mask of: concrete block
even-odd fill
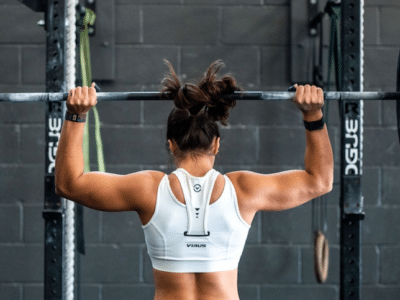
[[[127,125],[140,124],[141,120],[141,105],[140,101],[125,101],[109,102],[105,101],[103,102],[99,102],[96,106],[98,110],[100,119],[102,124],[125,124]],[[90,112],[90,124],[94,126],[95,123],[94,114]],[[91,134],[91,137],[94,137],[94,135]],[[135,91],[133,88],[131,91]]]
[[[247,245],[252,244],[260,243],[261,241],[261,234],[260,236],[261,230],[261,214],[259,213],[257,214],[256,214],[251,224],[251,228],[250,228],[246,242]]]
[[[2,125],[0,128],[0,142],[1,140],[0,149],[0,163],[18,163],[18,143],[20,138],[20,134],[18,126]]]
[[[379,9],[376,7],[365,7],[364,22],[364,45],[377,45],[378,43],[378,29],[380,25],[379,22]]]
[[[173,101],[144,101],[144,123],[147,124],[157,124],[164,125],[166,129],[168,117],[174,107],[175,107]]]
[[[302,270],[302,275],[301,273],[302,278],[301,282],[305,284],[317,284],[317,282],[314,267],[314,246],[308,247],[310,246],[302,248],[302,264],[301,262]],[[339,284],[340,280],[339,281],[340,271],[340,250],[339,246],[332,246],[329,242],[329,258],[328,275],[326,285]]]
[[[364,66],[365,70],[365,74],[364,89],[369,90],[373,87],[379,87],[386,90],[395,91],[396,81],[397,67],[398,55],[399,55],[397,47],[392,49],[393,48],[382,48],[367,46],[365,49],[365,64]]]
[[[379,128],[370,128],[366,127],[368,128],[364,128],[364,166],[373,165],[398,166],[400,164],[399,147],[399,142],[397,130],[387,128],[383,129]]]
[[[377,247],[376,246],[372,247],[364,246],[362,248],[362,283],[365,284],[378,284],[379,276],[380,272],[379,267],[379,251]]]
[[[138,214],[135,212],[104,212],[102,220],[103,228],[103,234],[102,241],[108,243],[145,243],[143,231],[141,227],[141,223]]]
[[[46,134],[44,125],[39,125],[35,126],[23,127],[20,130],[21,141],[20,139],[19,156],[21,163],[38,163],[44,165],[45,161],[45,138]]]
[[[396,0],[366,0],[365,3],[366,6],[371,5],[382,6],[387,5],[396,6],[398,5],[398,1]]]
[[[22,47],[22,84],[46,84],[46,47],[42,46],[34,47],[30,47],[24,46],[26,47]]]
[[[3,299],[17,300],[22,299],[21,296],[21,287],[17,285],[13,284],[15,285],[4,285],[0,286],[0,298]]]
[[[276,45],[285,45],[289,44],[289,23],[284,21],[289,19],[289,11],[288,7],[280,6],[267,6],[263,7],[227,7],[223,9],[222,26],[221,32],[223,44],[241,44]]]
[[[275,243],[279,244],[283,242],[289,243],[295,243],[308,244],[312,242],[312,234],[310,229],[311,225],[311,207],[310,203],[308,203],[298,207],[284,211],[272,212],[262,212],[262,242],[267,243]]]
[[[380,259],[381,267],[380,279],[380,283],[387,284],[398,284],[400,280],[400,268],[398,267],[400,264],[400,248],[398,245],[393,247],[389,246],[381,246],[381,255]],[[398,230],[392,229],[391,233],[398,232]]]
[[[140,8],[136,6],[130,5],[120,4],[122,5],[115,5],[115,38],[116,44],[131,44],[140,43],[140,34],[141,36],[140,27]],[[132,2],[128,3],[131,4]]]
[[[37,284],[33,285],[29,284],[30,285],[24,285],[23,288],[23,295],[22,299],[25,300],[29,300],[44,299],[44,288],[43,284]]]
[[[277,165],[281,164],[288,165],[304,165],[304,157],[306,142],[305,136],[306,134],[304,128],[260,128],[259,155],[259,163],[271,165]]]
[[[275,4],[279,5],[282,4],[289,4],[290,2],[290,0],[263,0],[264,5]]]
[[[79,289],[80,293],[79,292],[77,287],[75,286],[74,292],[75,294],[75,298],[80,299],[91,299],[95,300],[102,299],[100,295],[100,286],[92,285],[86,285],[82,284]],[[32,285],[30,284],[28,285],[23,286],[23,300],[32,300],[43,299],[44,297],[44,289],[43,284]]]
[[[230,118],[229,120],[230,124],[251,125],[301,125],[301,113],[297,107],[290,102],[259,101],[253,100],[255,101],[237,101],[236,107],[231,110]]]
[[[0,4],[4,4],[11,5],[9,4],[16,5],[24,6],[22,5],[24,4],[19,4],[19,3],[17,4],[15,1],[11,0],[0,0]]]
[[[387,287],[389,286],[363,286],[362,289],[362,296],[364,300],[373,300],[377,299],[384,300],[392,300],[397,298],[400,292],[400,287],[393,286]]]
[[[382,185],[382,204],[387,205],[399,205],[400,203],[400,188],[398,184],[398,179],[400,175],[400,169],[390,168],[383,168]]]
[[[101,296],[101,291],[102,287],[97,285],[81,285],[80,290],[80,298],[77,299],[102,299]]]
[[[147,247],[144,247],[142,250],[141,248],[143,260],[143,279],[145,283],[154,283],[153,272],[152,263],[147,251]]]
[[[175,67],[177,64],[177,48],[173,47],[144,46],[136,47],[120,47],[116,47],[116,76],[115,81],[117,81],[121,84],[159,84],[163,77],[165,70],[163,60],[164,58],[170,61]]]
[[[0,104],[0,123],[5,124],[33,123],[39,123],[44,124],[45,120],[45,112],[46,112],[44,103],[19,103],[5,102]],[[9,90],[9,92],[16,93],[24,92],[20,89],[17,88],[13,90]],[[44,92],[44,90],[38,90],[28,92]],[[5,92],[3,88],[1,92]]]
[[[43,203],[44,199],[44,167],[30,166],[25,166],[21,167],[0,167],[0,203],[14,203],[18,201],[25,203]]]
[[[165,136],[162,129],[156,128],[102,128],[102,135],[105,160],[107,164],[120,163],[128,164],[126,163],[165,163],[168,159],[167,153],[164,146],[165,144]],[[114,146],[118,144],[118,148]]]
[[[0,11],[0,28],[7,28],[7,30],[3,30],[0,35],[0,40],[4,43],[37,43],[45,43],[46,39],[46,31],[41,27],[37,26],[37,23],[40,19],[44,19],[44,13],[34,13],[31,9],[24,5],[14,5],[12,6],[3,6]]]
[[[241,285],[239,283],[238,288],[238,290],[239,296],[241,300],[258,300],[260,299],[260,295],[259,288],[255,286],[251,286]]]
[[[109,244],[107,245],[86,245],[86,255],[81,257],[81,272],[82,283],[131,283],[138,282],[139,278],[139,248],[134,246],[121,246],[114,244]]]
[[[218,35],[218,23],[219,13],[217,8],[200,6],[196,7],[184,6],[145,6],[143,9],[143,20],[144,42],[147,44],[202,44],[208,45],[217,43]]]
[[[397,126],[396,106],[396,101],[383,101],[382,105],[383,125],[393,126]],[[395,91],[396,87],[393,87],[389,90],[394,91]]]
[[[116,0],[115,4],[180,4],[181,2],[181,0]]]
[[[381,193],[380,189],[381,175],[379,168],[363,167],[363,173],[361,181],[362,194],[364,197],[364,205],[378,205],[381,200]]]
[[[381,120],[382,102],[378,101],[364,101],[364,126],[375,125],[381,125],[382,121]]]
[[[362,240],[364,244],[400,244],[400,237],[397,233],[400,229],[400,222],[397,217],[400,212],[400,208],[376,207],[365,207],[365,214],[366,216],[363,222],[362,235]]]
[[[24,205],[23,210],[23,241],[29,243],[44,243],[44,229],[45,221],[42,214],[43,210],[43,204],[39,205]]]
[[[256,153],[257,130],[249,128],[247,129],[241,129],[237,128],[233,129],[223,129],[221,128],[220,132],[221,136],[220,149],[219,155],[215,160],[222,164],[228,164],[234,162],[237,164],[256,163]]]
[[[43,246],[33,245],[20,245],[16,246],[8,245],[2,245],[0,248],[0,264],[2,267],[2,272],[0,272],[0,282],[6,283],[15,282],[26,283],[24,282],[35,283],[41,283],[43,280],[44,251]]]
[[[226,67],[219,71],[219,76],[228,73],[233,75],[240,86],[247,90],[254,90],[260,80],[259,69],[259,50],[255,47],[236,47],[209,46],[205,47],[182,47],[182,78],[196,82],[199,77],[205,72],[213,61],[220,59],[225,63]]]
[[[0,49],[0,64],[2,67],[3,72],[0,73],[0,84],[18,84],[20,75],[19,54],[20,56],[18,47],[2,46]],[[4,30],[1,32],[7,32],[10,30]],[[2,15],[2,11],[4,8],[0,11],[0,15]],[[2,28],[10,28],[8,26]]]
[[[132,298],[141,299],[154,299],[155,289],[153,285],[140,285],[120,286],[116,285],[114,286],[105,286],[103,289],[103,295],[102,299],[105,300],[117,299],[124,300],[131,300]]]
[[[280,86],[287,86],[286,90],[291,85],[290,76],[290,66],[289,62],[290,56],[290,47],[285,46],[275,47],[264,47],[262,50],[261,75],[261,80],[262,84]]]
[[[397,7],[385,7],[381,8],[381,19],[380,17],[381,22],[380,26],[381,30],[381,45],[392,45],[397,47],[400,43],[400,39],[398,33],[399,22],[398,21],[400,17],[400,8],[397,2]]]
[[[278,300],[284,299],[287,300],[326,299],[337,299],[339,294],[337,287],[333,286],[309,286],[305,287],[301,286],[295,287],[296,286],[284,287],[261,287],[261,299]]]
[[[261,4],[259,0],[215,0],[186,0],[185,3],[186,4],[191,5],[189,4],[202,5],[241,5],[239,4],[248,5],[259,5]]]
[[[246,246],[239,264],[238,284],[263,284],[266,282],[270,284],[281,284],[298,283],[299,263],[299,249],[295,247],[279,246]]]
[[[83,222],[84,232],[84,238],[86,243],[96,243],[101,241],[101,221],[103,217],[104,212],[98,211],[85,207],[83,207],[84,218]]]
[[[28,93],[43,92],[46,90],[46,86],[44,84],[40,85],[29,85],[11,84],[7,84],[9,85],[4,85],[1,90],[2,93]],[[20,105],[24,105],[27,102],[19,103],[19,106]],[[7,105],[7,101],[6,103],[0,103],[2,105]],[[18,105],[15,102],[13,105]],[[44,105],[43,102],[42,105]]]
[[[313,227],[312,202],[309,202],[298,207],[288,210],[262,213],[262,243],[280,244],[284,243],[305,244],[313,244]],[[327,225],[328,227],[327,238],[331,244],[338,244],[339,238],[337,225],[339,220],[338,211],[335,206],[327,206]],[[323,200],[320,198],[315,198],[316,216],[321,212],[317,209],[321,204],[317,202]]]

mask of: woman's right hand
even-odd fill
[[[305,116],[309,116],[320,113],[322,108],[324,104],[324,94],[322,89],[315,86],[306,85],[304,86],[295,84],[294,87],[296,87],[296,92],[295,96],[292,100],[298,108],[302,111]]]

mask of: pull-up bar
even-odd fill
[[[324,99],[327,100],[400,100],[400,92],[324,92]],[[0,102],[43,102],[66,101],[68,98],[68,93],[0,93]],[[97,94],[97,101],[129,101],[152,100],[161,100],[159,92],[101,92]],[[295,97],[295,92],[274,92],[250,91],[248,92],[237,92],[223,97],[230,97],[239,100],[252,100],[275,101],[291,100]]]

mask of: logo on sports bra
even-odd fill
[[[187,244],[187,247],[206,247],[206,244]]]
[[[201,185],[199,184],[195,184],[194,187],[194,191],[196,192],[200,192],[201,190]]]

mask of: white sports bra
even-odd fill
[[[153,268],[163,271],[192,273],[197,272],[213,272],[231,270],[237,268],[247,237],[250,225],[244,221],[240,214],[233,184],[225,174],[225,184],[223,192],[218,200],[210,205],[209,203],[215,182],[220,173],[212,168],[204,177],[194,177],[181,167],[173,172],[178,178],[182,188],[186,205],[179,202],[171,191],[167,173],[161,181],[158,190],[155,211],[149,222],[143,226],[148,253],[152,262]]]

